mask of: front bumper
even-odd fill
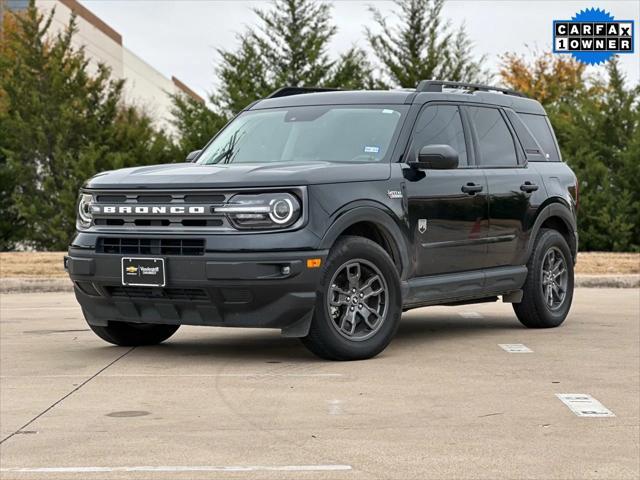
[[[307,259],[319,258],[323,267],[328,251],[318,251],[242,253],[211,253],[189,256],[185,255],[165,256],[166,287],[123,287],[121,280],[121,258],[127,255],[97,253],[92,250],[71,247],[65,261],[65,266],[74,284],[75,295],[89,324],[105,326],[112,321],[145,323],[277,328],[286,336],[303,336],[307,334],[313,311],[322,268],[307,268]]]

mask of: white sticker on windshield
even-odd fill
[[[384,114],[391,114],[395,112],[394,110],[388,109],[383,109],[382,112]]]
[[[364,148],[364,152],[367,153],[379,153],[380,149],[380,147],[378,146],[365,146]]]

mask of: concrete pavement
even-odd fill
[[[164,345],[133,349],[108,346],[89,331],[71,293],[5,294],[0,299],[0,478],[131,478],[138,479],[209,478],[402,479],[479,478],[636,479],[640,473],[640,291],[636,289],[578,289],[570,317],[561,329],[527,330],[520,326],[508,305],[502,303],[421,309],[406,313],[397,337],[383,354],[373,360],[345,363],[324,362],[313,357],[294,339],[282,339],[277,332],[239,329],[183,327]],[[605,418],[578,417],[555,396],[559,393],[590,394],[617,415]],[[498,344],[525,344],[532,353],[508,353]]]

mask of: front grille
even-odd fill
[[[131,238],[109,237],[98,238],[96,246],[96,252],[110,254],[135,255],[204,255],[205,251],[205,243],[204,239],[173,239]]]
[[[205,290],[199,289],[171,288],[114,286],[105,288],[111,297],[119,298],[140,299],[164,299],[178,301],[207,301],[209,297]]]
[[[95,193],[95,206],[93,226],[97,231],[137,231],[144,230],[182,233],[186,230],[229,231],[233,229],[225,215],[214,211],[215,207],[225,204],[235,192],[214,192],[186,190],[174,192],[157,191],[153,192],[124,192],[104,191]]]

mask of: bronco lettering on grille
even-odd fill
[[[92,205],[92,213],[98,215],[104,214],[141,215],[164,215],[168,214],[181,215],[202,215],[207,213],[205,206],[139,206],[134,206],[96,205]]]

